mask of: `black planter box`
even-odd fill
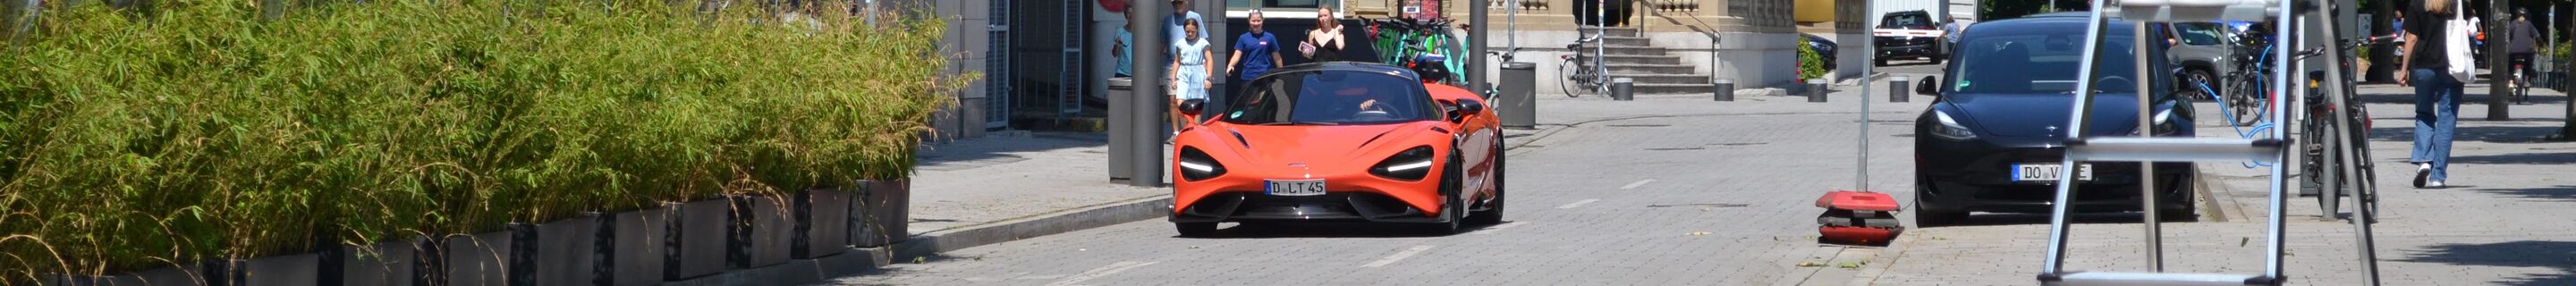
[[[514,265],[514,269],[527,268],[534,285],[593,285],[597,270],[594,264],[594,255],[600,252],[598,244],[603,217],[596,213],[588,213],[583,216],[541,224],[535,226],[535,243],[522,249],[534,249],[530,265]]]
[[[187,286],[208,285],[207,281],[196,270],[200,267],[166,267],[114,275],[60,275],[51,277],[41,284],[53,286],[87,286],[94,285],[107,286],[140,285],[163,286]]]
[[[734,269],[748,269],[783,264],[789,259],[795,223],[791,218],[789,202],[779,197],[750,195],[729,196],[735,211],[729,218],[730,233],[733,240],[729,245],[728,261]]]
[[[682,281],[728,270],[726,253],[728,237],[727,219],[731,214],[731,206],[728,200],[717,199],[685,203],[681,203],[670,212],[674,215],[668,221],[670,230],[665,233],[668,247],[665,256],[665,281]]]
[[[669,228],[668,217],[679,204],[671,203],[655,208],[615,214],[606,228],[611,235],[606,240],[612,250],[602,253],[602,261],[609,261],[609,284],[616,286],[640,286],[659,285],[665,278],[665,259],[668,252],[667,235]]]
[[[443,272],[448,286],[507,286],[510,274],[508,266],[513,242],[512,231],[502,231],[470,235],[456,235],[443,239],[445,263]]]
[[[368,245],[342,245],[326,251],[323,255],[319,285],[379,286],[410,286],[414,282],[415,242],[407,241],[391,241]]]
[[[811,259],[839,254],[848,244],[850,235],[849,228],[851,206],[854,199],[849,193],[837,188],[816,188],[808,190],[797,197],[795,208],[796,226],[792,257],[799,259]]]
[[[902,242],[910,236],[906,227],[908,223],[909,184],[908,180],[874,180],[869,182],[870,187],[864,192],[867,215],[859,227],[858,234],[854,245],[860,247],[881,247]]]
[[[307,253],[306,254],[286,255],[246,259],[227,259],[207,264],[208,283],[217,286],[308,286],[317,285],[318,274],[321,254]]]

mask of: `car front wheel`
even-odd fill
[[[1460,175],[1458,154],[1453,151],[1444,165],[1444,169],[1442,173],[1439,193],[1443,195],[1443,201],[1441,211],[1444,221],[1431,226],[1430,230],[1437,234],[1448,235],[1460,233],[1463,228],[1462,224],[1468,214],[1463,213],[1469,209],[1465,207],[1466,202],[1462,189]]]
[[[1506,161],[1507,155],[1503,153],[1501,144],[1498,140],[1493,147],[1495,153],[1493,165],[1493,197],[1484,203],[1485,210],[1476,212],[1470,217],[1470,223],[1481,225],[1493,225],[1502,223],[1507,196],[1505,190]],[[1496,138],[1501,138],[1499,133]]]

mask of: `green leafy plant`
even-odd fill
[[[1824,77],[1829,70],[1824,64],[1821,55],[1810,46],[1801,43],[1797,48],[1798,68],[1798,75],[1800,79],[1814,79]]]
[[[616,211],[736,193],[782,194],[865,179],[903,179],[928,120],[971,75],[950,75],[937,49],[945,24],[930,16],[860,24],[844,8],[811,7],[793,22],[753,6],[705,14],[655,1],[467,1],[315,2],[274,20],[259,19],[257,1],[154,1],[130,10],[82,4],[44,13],[0,62],[0,211],[0,285],[32,280],[48,273],[103,274],[207,260],[308,252],[322,246],[497,230],[507,222],[543,222],[595,211]]]

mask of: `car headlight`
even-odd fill
[[[1175,162],[1184,180],[1191,181],[1197,181],[1217,177],[1226,173],[1226,169],[1213,158],[1196,148],[1183,148]]]
[[[1393,179],[1406,180],[1419,180],[1427,176],[1435,161],[1432,148],[1428,146],[1422,146],[1405,150],[1394,155],[1369,169],[1370,173],[1377,176]]]
[[[1970,140],[1978,138],[1973,132],[1944,112],[1937,110],[1933,112],[1938,124],[1932,130],[1932,135],[1942,138],[1957,140]]]

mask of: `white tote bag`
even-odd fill
[[[2469,38],[2474,28],[2465,16],[2466,3],[2455,0],[2453,18],[2445,21],[2446,29],[2444,51],[2449,67],[2446,71],[2457,81],[2465,85],[2474,81],[2475,62],[2471,54]]]

